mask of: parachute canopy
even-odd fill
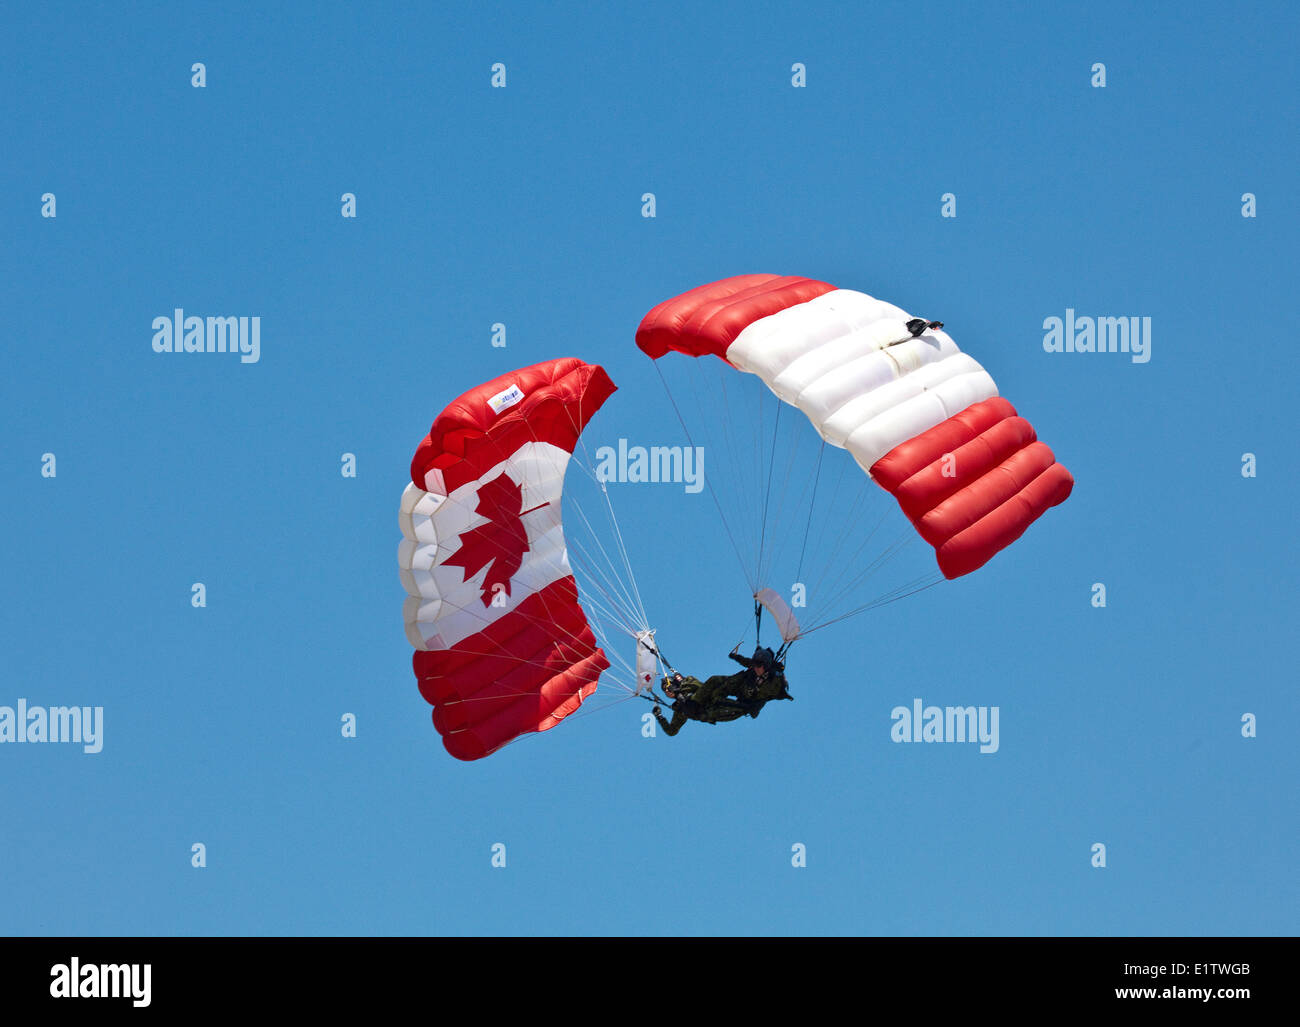
[[[404,610],[408,638],[415,648],[414,669],[422,696],[433,706],[432,720],[450,754],[465,761],[484,757],[522,734],[550,729],[595,691],[599,676],[609,665],[581,608],[561,526],[561,495],[565,470],[582,429],[616,387],[602,368],[566,357],[521,369],[469,390],[440,413],[415,453],[400,509],[399,567],[408,596]]]
[[[757,375],[779,399],[802,410],[826,442],[849,451],[860,466],[895,498],[922,537],[935,548],[940,570],[949,579],[972,572],[1022,535],[1032,522],[1070,495],[1074,479],[998,391],[992,377],[968,354],[961,352],[937,322],[923,322],[888,302],[812,279],[762,274],[739,276],[704,285],[657,305],[642,321],[636,337],[638,346],[654,360],[674,351],[698,358],[711,353],[738,369]]]
[[[769,587],[760,590],[754,597],[771,615],[784,642],[790,643],[800,638],[800,627],[792,610],[780,595]]]

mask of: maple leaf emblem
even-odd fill
[[[445,563],[463,568],[466,581],[490,564],[480,593],[485,606],[490,606],[499,585],[509,597],[511,579],[521,565],[523,557],[529,550],[526,530],[521,520],[522,512],[522,494],[520,485],[504,473],[480,486],[475,513],[487,518],[487,522],[460,534],[461,548]]]

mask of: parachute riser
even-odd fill
[[[654,655],[673,674],[679,673],[677,670],[657,646],[649,643],[643,638],[638,638],[638,644]],[[656,696],[653,686],[647,686],[647,691],[650,696]],[[661,700],[666,703],[668,700]]]

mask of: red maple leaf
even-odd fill
[[[476,513],[487,518],[487,522],[461,534],[461,548],[445,563],[462,567],[466,581],[491,563],[482,586],[481,595],[485,606],[490,606],[497,585],[501,585],[506,595],[510,596],[510,579],[517,572],[528,549],[527,534],[521,519],[522,494],[519,484],[503,473],[479,487]]]

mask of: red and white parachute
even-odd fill
[[[599,675],[610,666],[579,603],[561,524],[561,496],[566,468],[583,427],[616,388],[603,369],[571,357],[534,365],[485,383],[459,397],[439,415],[416,452],[401,503],[399,562],[408,597],[404,610],[407,637],[415,648],[414,669],[422,696],[433,705],[432,719],[449,753],[463,760],[479,759],[525,733],[547,730],[577,709],[596,689]]]
[[[776,406],[772,450],[755,460],[712,460],[712,468],[758,469],[760,482],[718,491],[734,500],[754,528],[756,568],[747,570],[758,633],[765,608],[780,634],[783,648],[833,619],[802,628],[793,608],[807,604],[763,584],[776,571],[763,553],[772,537],[798,551],[791,581],[799,582],[814,523],[826,504],[818,492],[825,445],[843,448],[897,501],[920,535],[935,548],[943,577],[975,571],[1072,490],[1073,478],[1003,398],[986,371],[934,323],[914,319],[893,304],[806,278],[748,275],[705,285],[658,305],[641,323],[636,343],[655,360],[673,350],[696,357],[714,354],[729,378],[733,367],[756,375],[779,400],[747,398],[740,414],[724,418],[722,437],[729,450],[735,434],[763,439],[762,402]],[[583,429],[615,388],[602,368],[566,357],[525,368],[471,389],[441,412],[415,454],[401,505],[400,573],[408,595],[403,612],[419,687],[449,753],[463,760],[479,759],[524,734],[547,730],[582,706],[610,666],[603,624],[611,624],[637,643],[625,690],[631,696],[652,685],[661,662],[602,479],[589,470],[610,513],[621,569],[598,540],[593,548],[608,560],[611,574],[584,566],[582,589],[570,568],[569,555],[588,556],[561,528],[565,473]],[[840,536],[823,556],[828,576],[811,587],[829,611],[857,576],[865,580],[902,542],[863,570],[837,547],[858,534],[871,541],[857,506],[829,518],[826,536]],[[776,431],[783,403],[804,411],[823,441],[814,461],[791,455],[776,491]],[[808,504],[802,532],[767,530],[780,522],[781,505],[798,512]],[[904,584],[845,617],[943,580],[930,568],[926,585]],[[695,408],[706,412],[730,387],[724,382]],[[851,463],[843,462],[856,487],[875,494]],[[790,475],[795,466],[807,470],[806,483]]]
[[[940,569],[948,579],[972,572],[1022,535],[1031,522],[1070,495],[1074,479],[998,391],[990,375],[934,322],[927,327],[898,307],[868,295],[806,278],[760,274],[734,277],[704,285],[659,304],[644,317],[636,336],[637,345],[654,360],[673,350],[695,357],[713,354],[738,369],[757,375],[777,397],[803,411],[826,443],[846,449],[870,476],[894,496],[921,536],[935,548]]]

